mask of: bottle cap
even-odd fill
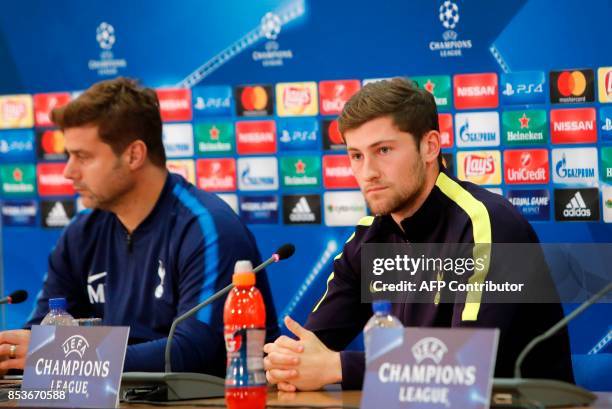
[[[252,264],[249,260],[240,260],[236,262],[233,276],[232,281],[235,286],[242,286],[240,287],[249,286],[254,286],[256,282]]]
[[[49,301],[49,308],[50,310],[59,309],[66,310],[67,306],[66,299],[64,298],[50,298]]]
[[[374,313],[389,314],[390,314],[391,310],[391,304],[388,300],[384,300],[373,301],[372,306]]]

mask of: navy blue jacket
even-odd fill
[[[252,234],[227,204],[213,194],[199,190],[178,175],[169,174],[157,203],[151,213],[130,235],[113,213],[97,210],[80,213],[64,231],[50,256],[48,273],[27,326],[39,323],[48,311],[48,298],[67,297],[69,313],[76,317],[101,317],[105,325],[130,326],[130,341],[125,360],[124,371],[163,371],[166,338],[174,319],[230,283],[236,260],[249,259],[255,266],[260,263],[260,256]],[[225,347],[223,333],[224,296],[178,326],[172,346],[172,371],[202,372],[221,376],[225,375]],[[257,276],[257,285],[266,303],[267,321],[267,341],[273,341],[279,334],[276,314],[266,274],[263,270]]]
[[[361,303],[361,244],[369,243],[538,243],[538,238],[532,227],[505,198],[471,183],[459,181],[441,172],[432,191],[422,206],[411,216],[401,222],[402,229],[389,215],[363,218],[335,260],[325,293],[310,315],[305,326],[311,330],[332,350],[341,351],[343,387],[347,389],[359,389],[362,385],[365,367],[364,352],[343,351],[362,329],[372,314],[371,304]],[[481,303],[407,303],[393,304],[392,312],[405,326],[426,327],[466,327],[499,328],[500,334],[495,373],[495,377],[512,377],[514,364],[518,355],[530,340],[539,335],[564,317],[560,303],[537,304],[517,303],[487,303],[484,298]],[[523,377],[550,378],[573,382],[573,378],[568,333],[563,329],[559,334],[541,344],[529,354],[522,368]],[[526,276],[535,275],[544,282],[550,279],[543,256],[542,262],[535,266],[520,265],[521,260],[492,260],[486,279],[495,282],[519,271],[525,271]],[[548,289],[554,291],[553,282],[549,281]]]

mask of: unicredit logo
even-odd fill
[[[512,182],[528,182],[541,181],[546,179],[546,173],[545,169],[541,168],[536,170],[532,170],[525,168],[519,169],[508,169],[507,176],[508,180]]]
[[[493,174],[495,170],[494,158],[490,156],[466,155],[464,162],[464,167],[466,176],[480,176]]]

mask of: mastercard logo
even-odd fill
[[[241,103],[244,109],[248,111],[257,111],[266,109],[269,99],[268,94],[265,89],[261,86],[248,86],[243,88],[240,98]]]
[[[328,136],[332,144],[344,144],[341,133],[340,133],[337,120],[332,120],[334,121],[331,121],[328,127]]]
[[[65,150],[65,146],[63,133],[59,130],[48,130],[43,133],[41,140],[41,146],[44,152],[48,154],[62,154]]]
[[[578,96],[582,95],[585,91],[587,86],[587,81],[585,75],[580,71],[563,71],[559,76],[557,80],[557,87],[561,95],[565,97],[574,96]]]

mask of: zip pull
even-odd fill
[[[132,245],[133,243],[132,238],[132,234],[130,233],[126,233],[126,237],[128,253],[132,251]]]

